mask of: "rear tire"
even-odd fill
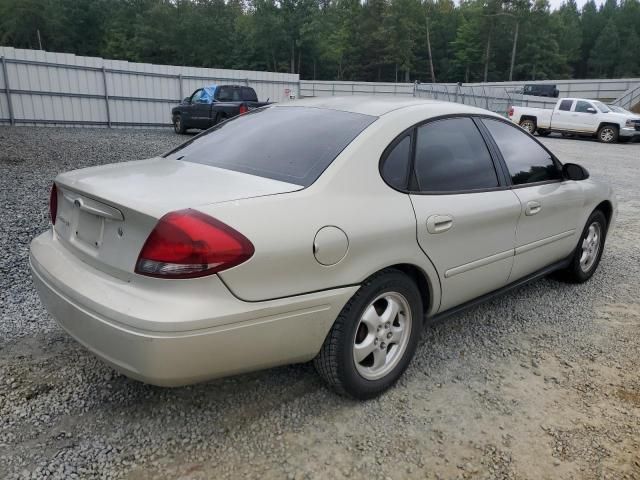
[[[583,283],[590,279],[595,272],[599,264],[604,248],[607,229],[607,221],[604,213],[600,210],[595,210],[590,216],[586,223],[579,241],[574,252],[570,265],[564,270],[558,272],[558,279],[571,283]]]
[[[173,122],[174,132],[178,134],[183,134],[187,131],[184,125],[180,114],[173,116]]]
[[[335,322],[314,362],[314,366],[321,377],[338,393],[362,400],[375,397],[391,387],[406,369],[414,355],[422,331],[423,321],[423,312],[421,296],[416,284],[402,272],[392,269],[386,269],[371,277],[364,283],[344,307]]]
[[[532,135],[533,135],[536,130],[536,124],[534,120],[530,119],[523,119],[525,120],[521,120],[519,124],[521,128],[522,128],[528,132]]]
[[[605,143],[616,143],[618,139],[618,128],[614,126],[610,125],[604,125],[598,130],[597,135],[598,141]]]

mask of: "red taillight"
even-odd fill
[[[227,225],[207,215],[195,210],[189,209],[166,214],[159,221],[147,239],[139,255],[135,269],[136,273],[149,276],[165,278],[192,278],[210,275],[243,263],[253,255],[254,247],[246,237]]]
[[[54,182],[50,192],[49,205],[49,211],[52,224],[55,225],[57,214],[57,205],[58,201],[57,194],[57,188]]]
[[[509,117],[513,116],[514,112],[514,107],[512,106],[510,107],[509,107],[508,111],[508,115]]]
[[[241,104],[239,108],[239,114],[241,115],[248,112],[248,108],[247,105],[243,104]]]

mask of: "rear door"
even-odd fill
[[[578,182],[563,180],[560,165],[551,154],[535,140],[510,124],[501,120],[484,118],[482,121],[498,148],[513,185],[512,190],[519,200],[521,209],[517,226],[513,267],[509,280],[514,281],[567,257],[575,247],[578,217],[579,219],[585,195]]]
[[[566,130],[572,130],[572,115],[573,115],[571,111],[574,101],[573,99],[564,99],[559,101],[556,108],[553,110],[551,123],[551,127],[555,129]]]
[[[512,265],[516,226],[521,209],[519,200],[505,184],[502,171],[492,158],[490,151],[474,121],[468,117],[456,117],[429,122],[416,128],[414,135],[414,179],[410,195],[417,221],[417,239],[422,249],[432,261],[438,273],[442,289],[440,312],[447,309],[504,286],[507,282]]]

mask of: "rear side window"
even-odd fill
[[[272,107],[254,110],[221,123],[166,154],[166,158],[203,164],[291,183],[306,187],[313,183],[351,141],[378,117],[329,109],[298,107]]]
[[[514,185],[519,185],[560,179],[561,175],[549,152],[516,127],[501,121],[488,119],[482,119],[494,139],[501,152],[507,166]]]
[[[488,149],[478,129],[470,118],[452,118],[425,124],[417,129],[417,134],[415,164],[415,171],[420,191],[427,192],[461,191],[493,188],[499,186],[497,175]]]
[[[393,187],[400,190],[406,190],[407,186],[407,182],[410,163],[411,145],[411,137],[406,135],[388,151],[382,165],[382,169],[381,173],[384,180]]]
[[[253,88],[247,87],[241,87],[241,92],[242,100],[245,101],[258,101],[256,92],[255,92]]]
[[[570,111],[573,101],[574,100],[562,100],[559,107],[559,110],[566,111]]]

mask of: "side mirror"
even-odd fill
[[[592,107],[588,107],[587,110],[588,113],[595,114],[597,113],[596,109]]]
[[[577,164],[567,163],[563,165],[562,171],[564,178],[569,180],[578,181],[584,180],[589,178],[589,172],[583,167]]]

